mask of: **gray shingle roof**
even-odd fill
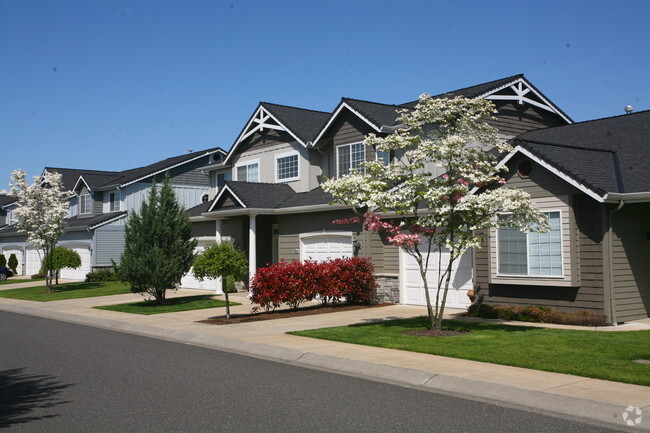
[[[91,228],[119,217],[127,214],[126,210],[119,212],[114,212],[97,215],[92,217],[80,218],[77,216],[66,219],[66,230],[81,230]],[[11,225],[0,228],[0,236],[10,236],[20,234],[14,225]]]
[[[395,125],[399,116],[397,110],[406,108],[398,105],[385,104],[349,98],[342,98],[342,102],[346,103],[378,127],[385,126],[383,125],[391,126]]]
[[[650,159],[647,154],[650,147],[650,110],[636,113],[548,128],[527,132],[516,138],[515,142],[551,164],[560,171],[585,184],[591,189],[601,194],[605,192],[620,193],[650,192]]]
[[[313,139],[330,117],[330,113],[270,103],[262,101],[261,105],[266,109],[296,135],[303,143],[307,143]]]
[[[14,197],[8,195],[0,194],[0,208],[7,205],[12,203],[16,201],[17,199]]]
[[[93,175],[94,176],[114,176],[118,174],[118,172],[110,171],[91,170],[83,169],[59,168],[57,167],[45,167],[45,170],[49,172],[59,173],[62,177],[62,182],[65,190],[71,191],[74,187],[78,180],[80,175],[87,176]]]

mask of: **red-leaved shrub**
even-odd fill
[[[324,303],[333,303],[340,302],[343,298],[351,303],[368,302],[372,299],[376,286],[372,263],[368,259],[357,257],[339,259],[333,259],[322,262],[318,262],[310,260],[304,261],[281,262],[277,264],[258,269],[251,285],[251,303],[258,304],[256,308],[273,309],[284,303],[295,309],[302,303],[318,297]]]

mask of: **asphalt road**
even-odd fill
[[[26,432],[370,432],[600,432],[615,431],[561,419],[464,399],[288,365],[192,346],[28,316],[0,312],[0,430]]]

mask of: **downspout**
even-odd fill
[[[613,228],[612,219],[614,214],[622,209],[625,203],[624,200],[620,200],[618,207],[609,211],[608,216],[608,256],[609,278],[609,298],[608,300],[611,313],[611,321],[613,326],[617,324],[615,307],[614,302],[614,277],[613,254],[613,243],[612,239],[613,235]]]

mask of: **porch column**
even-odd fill
[[[256,273],[256,215],[251,214],[249,217],[249,258],[248,256],[249,264],[249,279],[252,280]]]
[[[221,243],[222,239],[222,220],[223,219],[219,218],[215,220],[215,239],[216,243]],[[221,278],[216,279],[216,291],[217,293],[221,291],[223,291],[223,283]]]

